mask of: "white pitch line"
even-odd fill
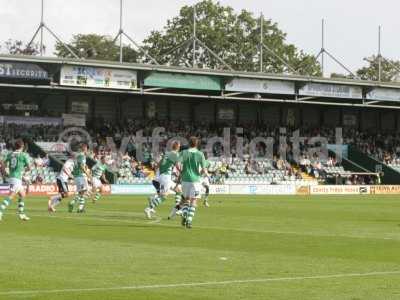
[[[0,296],[35,294],[51,294],[64,293],[87,292],[107,291],[128,290],[146,290],[157,289],[180,288],[195,287],[212,286],[238,284],[278,282],[312,280],[356,277],[369,277],[391,275],[400,275],[400,271],[389,271],[387,272],[354,273],[341,274],[325,275],[313,276],[291,277],[270,278],[237,280],[221,281],[208,282],[186,283],[171,284],[151,285],[140,285],[116,287],[89,288],[75,289],[63,289],[43,290],[9,291],[0,292]]]

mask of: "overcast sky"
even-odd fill
[[[382,52],[386,57],[400,59],[399,18],[400,0],[240,0],[220,0],[222,4],[232,6],[235,10],[248,9],[258,16],[262,11],[266,17],[278,23],[280,28],[287,33],[287,40],[309,53],[317,54],[321,46],[321,19],[326,18],[326,48],[349,68],[355,70],[364,64],[363,58],[377,52],[378,26],[382,25],[383,29],[382,40]],[[45,23],[64,40],[69,41],[74,33],[92,33],[116,35],[119,25],[119,0],[45,0]],[[141,41],[152,29],[161,29],[168,19],[178,14],[179,8],[183,5],[198,2],[193,0],[124,0],[124,30],[137,41]],[[40,20],[40,0],[0,0],[0,41],[4,41],[10,38],[29,41],[38,25]],[[51,55],[54,39],[46,33],[45,43],[49,48],[46,55]],[[342,72],[341,68],[328,60],[326,68],[330,72]]]

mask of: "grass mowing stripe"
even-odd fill
[[[372,277],[377,276],[400,275],[400,271],[389,271],[385,272],[355,273],[324,275],[314,276],[292,277],[269,278],[253,279],[235,280],[223,281],[207,282],[187,283],[171,284],[149,285],[141,285],[120,287],[98,288],[67,289],[20,291],[8,291],[0,292],[0,296],[22,295],[33,294],[50,294],[65,293],[88,292],[108,291],[125,290],[157,289],[178,288],[212,286],[236,284],[277,282],[290,281],[294,281],[326,279],[336,279],[354,277]]]
[[[231,300],[300,299],[316,300],[327,299],[335,300],[352,299],[374,300],[399,298],[400,262],[398,251],[400,244],[399,217],[400,203],[398,196],[382,197],[377,195],[370,199],[339,196],[340,200],[323,197],[308,199],[294,197],[289,199],[241,197],[234,201],[215,202],[215,206],[199,211],[192,232],[180,228],[179,220],[166,221],[170,209],[166,205],[159,208],[157,216],[162,217],[161,224],[151,224],[152,220],[145,220],[142,197],[105,197],[100,205],[89,205],[87,214],[69,214],[62,206],[54,217],[45,211],[47,198],[29,202],[27,213],[32,216],[32,221],[23,223],[16,218],[15,203],[7,213],[4,222],[0,223],[0,279],[0,299],[39,299],[43,300],[92,299],[177,299],[184,294],[187,299]],[[375,272],[397,271],[383,274]]]
[[[229,231],[241,232],[258,233],[275,234],[290,235],[307,236],[316,237],[329,237],[350,238],[359,239],[382,240],[387,240],[400,241],[400,238],[384,237],[382,238],[373,236],[351,235],[327,234],[321,234],[305,232],[286,231],[264,230],[257,230],[243,229],[223,227],[212,226],[208,226],[196,225],[195,228],[203,229],[207,229]],[[170,224],[164,224],[160,222],[164,219],[159,217],[153,220],[147,220],[143,218],[143,220],[136,220],[108,219],[106,218],[92,217],[88,215],[85,216],[85,220],[89,220],[111,222],[115,223],[117,222],[121,223],[134,224],[141,224],[161,226],[168,227],[181,227],[180,225]],[[29,216],[36,217],[46,218],[61,219],[78,219],[77,217],[73,217],[59,216],[55,217],[51,216],[32,214]],[[129,216],[137,216],[140,214],[134,213]],[[113,211],[113,216],[115,216],[115,211]],[[104,215],[105,217],[108,215]]]

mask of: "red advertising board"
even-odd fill
[[[45,185],[35,184],[33,185],[29,185],[27,191],[28,195],[39,196],[48,196],[53,195],[58,193],[58,189],[56,184]],[[104,193],[104,194],[108,194],[107,195],[111,193],[111,189],[110,185],[103,185]],[[74,193],[75,191],[76,193],[76,186],[74,185],[69,185],[69,191]]]
[[[8,195],[9,193],[9,185],[0,185],[0,194],[1,196]]]

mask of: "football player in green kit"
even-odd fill
[[[74,167],[72,174],[74,177],[77,190],[77,193],[75,197],[69,204],[68,208],[69,212],[73,212],[74,206],[78,202],[78,208],[77,213],[81,213],[85,212],[85,205],[88,189],[88,181],[91,177],[90,174],[90,170],[86,163],[88,148],[87,144],[82,144],[80,148],[80,152],[76,155]]]
[[[180,157],[179,151],[180,149],[180,144],[178,141],[174,141],[172,145],[172,151],[165,153],[159,164],[158,169],[158,176],[155,181],[158,185],[158,190],[156,194],[149,198],[149,206],[145,210],[145,214],[148,219],[151,219],[153,214],[155,213],[155,208],[165,201],[173,185],[172,176],[172,171],[175,166],[179,163]]]
[[[192,228],[192,224],[195,214],[197,206],[197,202],[201,197],[201,187],[202,175],[207,173],[207,166],[204,154],[198,149],[199,141],[197,137],[191,137],[189,143],[189,149],[185,150],[181,153],[182,173],[181,172],[183,196],[185,199],[182,210],[182,225],[188,228]]]
[[[3,216],[6,209],[18,195],[18,216],[20,220],[27,221],[31,219],[25,214],[25,206],[24,199],[26,195],[22,180],[25,172],[29,170],[30,166],[30,158],[28,154],[23,151],[24,147],[24,142],[21,140],[17,140],[15,143],[15,150],[8,154],[2,166],[2,172],[5,173],[5,168],[8,167],[9,171],[8,178],[8,182],[10,186],[10,190],[9,194],[3,201],[0,205],[0,222]]]
[[[95,203],[100,200],[102,192],[103,192],[103,185],[102,181],[107,183],[108,185],[108,182],[106,178],[105,173],[107,169],[106,158],[105,156],[102,156],[98,162],[92,167],[92,175],[93,195],[94,193],[93,199],[93,203]]]

